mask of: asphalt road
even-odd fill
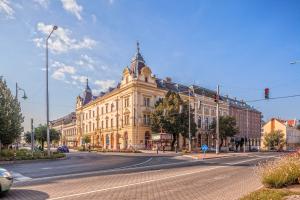
[[[260,182],[254,172],[254,166],[259,162],[274,158],[279,155],[275,153],[254,153],[249,156],[239,156],[205,160],[185,160],[175,156],[158,156],[146,154],[135,155],[105,155],[80,153],[71,155],[65,160],[9,165],[4,167],[14,170],[22,175],[30,178],[15,183],[11,191],[6,195],[1,198],[6,199],[89,199],[130,200],[134,199],[138,200],[147,199],[173,199],[225,199],[231,200],[236,199],[260,187]],[[64,165],[69,167],[59,168]],[[36,171],[40,175],[35,175]]]

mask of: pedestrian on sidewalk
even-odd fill
[[[164,143],[162,147],[163,149],[163,153],[165,153],[165,145]]]
[[[91,145],[89,143],[88,147],[88,151],[91,152]]]
[[[157,155],[159,151],[159,147],[157,143],[156,147],[157,153]]]

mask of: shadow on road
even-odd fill
[[[17,199],[19,200],[26,199],[44,200],[45,200],[49,198],[49,195],[46,193],[39,191],[34,190],[18,189],[13,189],[6,193],[0,194],[0,198],[3,199],[8,199],[6,200],[15,199],[13,200]]]

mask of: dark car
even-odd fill
[[[64,146],[60,146],[57,148],[57,152],[64,153],[69,153],[69,150],[67,146],[63,145]]]

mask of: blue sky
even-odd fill
[[[270,87],[272,97],[287,95],[300,94],[300,64],[290,65],[289,61],[300,60],[300,2],[296,0],[209,0],[205,1],[197,0],[174,1],[168,0],[102,0],[96,1],[70,0],[0,0],[0,75],[4,76],[10,88],[14,91],[16,81],[25,89],[29,98],[25,101],[20,100],[25,117],[25,129],[29,128],[30,118],[34,118],[36,123],[45,123],[45,62],[44,39],[54,23],[60,28],[52,35],[50,43],[50,120],[62,116],[74,110],[76,97],[81,93],[84,86],[85,77],[89,77],[90,84],[95,93],[115,85],[120,79],[123,68],[130,64],[130,60],[135,52],[136,41],[140,41],[141,51],[147,63],[151,68],[153,73],[162,78],[169,76],[175,81],[185,84],[197,84],[214,90],[217,84],[221,85],[221,94],[246,100],[259,99],[263,97],[263,88]],[[251,103],[261,111],[266,119],[273,116],[285,118],[300,118],[300,98]]]

